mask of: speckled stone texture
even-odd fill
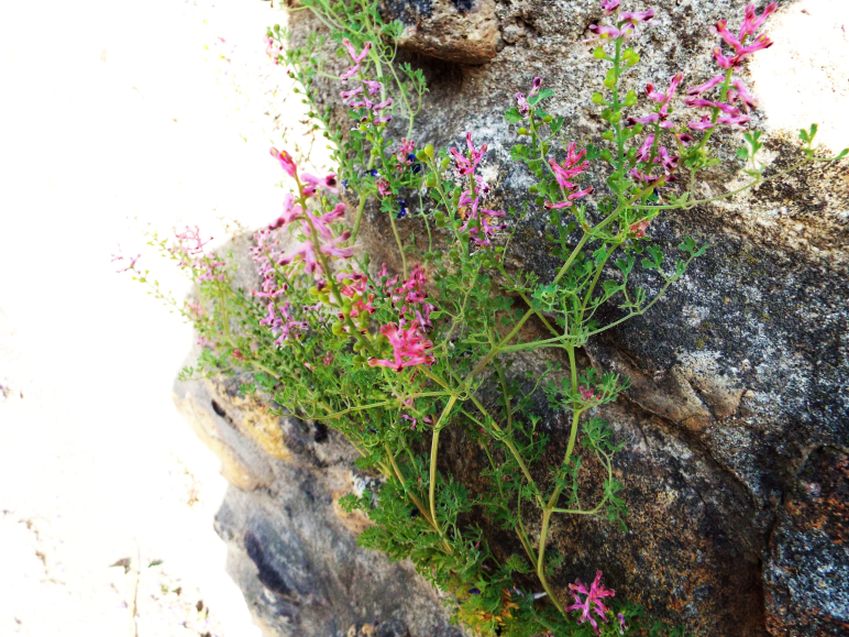
[[[587,579],[599,567],[620,595],[701,636],[846,635],[849,610],[846,598],[849,557],[845,518],[847,441],[849,437],[849,250],[849,178],[845,167],[804,167],[733,200],[672,215],[651,224],[651,235],[670,247],[686,234],[710,245],[710,250],[648,315],[621,326],[585,348],[586,360],[631,377],[630,392],[605,414],[626,446],[615,465],[630,508],[629,531],[620,531],[597,519],[559,519],[552,542],[568,557],[556,583],[565,598],[567,582],[578,576]],[[430,93],[414,134],[418,144],[459,145],[466,130],[491,148],[484,170],[505,207],[514,209],[513,266],[551,276],[556,266],[542,239],[548,224],[545,212],[525,209],[527,177],[508,160],[512,137],[501,115],[516,91],[527,89],[533,76],[541,75],[557,95],[551,110],[566,117],[565,139],[590,140],[601,124],[587,97],[601,86],[602,72],[585,42],[589,25],[602,18],[597,0],[500,0],[494,4],[499,32],[496,55],[489,63],[475,66],[439,61],[439,54],[414,58],[428,76]],[[682,70],[689,86],[713,75],[711,25],[723,17],[736,25],[746,3],[742,0],[708,3],[691,0],[662,0],[653,4],[658,14],[635,42],[643,60],[635,80],[638,87],[649,81],[663,86],[675,71]],[[699,195],[711,196],[743,182],[732,154],[739,142],[733,135],[722,133],[728,166],[714,171]],[[373,260],[393,261],[388,222],[372,214],[364,238]],[[793,148],[787,137],[772,135],[766,147],[774,168],[786,166]],[[548,422],[556,440],[567,424],[555,413]],[[324,84],[327,100],[333,99],[338,87]],[[401,231],[414,235],[415,221],[406,221]],[[315,28],[308,22],[300,22],[295,31]],[[468,457],[456,466],[475,466]]]

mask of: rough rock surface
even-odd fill
[[[683,234],[711,244],[710,250],[650,314],[624,325],[588,347],[586,353],[599,366],[615,368],[635,381],[625,400],[607,412],[626,448],[616,464],[631,510],[626,533],[594,520],[560,520],[553,541],[568,557],[560,584],[602,568],[621,594],[700,635],[845,635],[849,612],[845,596],[849,558],[846,526],[839,522],[848,480],[842,464],[849,438],[849,323],[847,271],[849,264],[849,180],[845,169],[806,167],[728,202],[699,208],[652,224],[651,233],[661,244],[674,245]],[[556,266],[541,239],[548,228],[545,214],[524,208],[526,176],[509,162],[510,133],[501,115],[516,91],[527,90],[533,75],[541,75],[557,94],[553,111],[566,117],[565,139],[589,139],[600,123],[587,97],[601,86],[602,74],[587,45],[588,26],[602,18],[597,1],[504,0],[494,3],[500,32],[497,54],[488,65],[464,66],[419,60],[429,79],[430,95],[414,136],[419,144],[460,145],[465,130],[490,146],[487,176],[497,186],[503,205],[520,218],[513,242],[516,266],[550,276]],[[643,60],[635,83],[663,84],[679,69],[692,85],[712,75],[713,24],[720,18],[739,20],[746,2],[698,3],[691,0],[656,1],[657,16],[635,42]],[[366,242],[373,258],[391,260],[388,224],[376,215],[370,221]],[[716,171],[703,191],[706,196],[723,192],[742,180],[729,152],[729,167]],[[773,135],[767,149],[775,170],[786,166],[789,141]],[[397,3],[402,20],[412,3]],[[732,153],[738,142],[729,134],[726,146]],[[564,427],[555,415],[549,426]]]
[[[358,475],[351,465],[357,453],[337,434],[321,426],[275,416],[256,400],[237,397],[235,390],[239,384],[224,386],[211,381],[197,380],[176,383],[175,398],[206,443],[223,459],[224,472],[232,484],[216,517],[216,530],[228,544],[228,569],[243,591],[256,621],[268,637],[462,637],[462,631],[448,623],[447,614],[434,589],[420,578],[409,564],[391,563],[384,555],[357,547],[355,537],[367,521],[358,514],[347,514],[338,507],[338,498],[364,486],[365,477]]]
[[[650,233],[662,245],[675,245],[684,234],[710,244],[710,250],[650,313],[611,331],[585,349],[586,360],[632,378],[629,394],[605,412],[625,446],[615,464],[630,510],[627,532],[595,519],[557,519],[552,541],[567,558],[554,584],[565,595],[566,582],[602,569],[619,594],[699,636],[838,636],[849,631],[849,534],[847,528],[849,409],[849,276],[849,179],[844,168],[802,168],[747,195],[651,223]],[[331,432],[328,443],[316,444],[310,426],[284,421],[286,444],[295,460],[242,457],[242,490],[234,489],[219,517],[220,532],[233,539],[236,570],[259,615],[281,634],[326,635],[359,623],[399,620],[411,634],[453,634],[437,616],[437,600],[403,567],[389,567],[377,555],[354,551],[350,533],[332,507],[332,495],[351,486],[350,456]],[[460,60],[448,29],[430,42],[423,65],[431,91],[414,133],[417,143],[460,144],[466,130],[491,148],[485,170],[514,219],[513,264],[549,277],[556,266],[541,239],[548,230],[546,214],[524,208],[527,178],[509,162],[510,133],[501,115],[516,91],[526,90],[533,75],[542,75],[558,96],[553,111],[566,117],[565,139],[589,139],[600,123],[586,98],[603,77],[585,42],[588,26],[602,17],[597,1],[502,0],[492,3],[499,31],[495,57],[485,65],[463,66],[432,59]],[[687,0],[659,0],[656,18],[636,43],[643,60],[637,81],[662,84],[676,71],[683,70],[689,85],[712,75],[710,26],[718,19],[742,17],[745,0],[704,3]],[[364,232],[373,260],[393,260],[386,251],[393,243],[386,221],[373,214]],[[406,22],[424,25],[444,4],[435,2],[387,2],[385,7]],[[418,587],[415,619],[405,594],[379,595],[360,585],[371,577],[388,586],[393,576]],[[729,167],[715,171],[703,194],[719,194],[740,180],[731,153]],[[789,142],[777,135],[767,145],[774,168],[782,168]],[[472,472],[476,459],[462,447],[449,451],[452,464]],[[300,13],[293,21],[296,36],[319,27]],[[554,413],[547,424],[556,437],[566,424]],[[338,86],[319,83],[330,101]],[[343,604],[353,581],[359,595]],[[420,629],[424,621],[436,622],[429,633]],[[235,422],[231,407],[222,409]]]
[[[406,26],[398,42],[400,47],[421,55],[446,61],[468,64],[483,64],[495,57],[499,40],[498,22],[496,16],[496,5],[494,0],[383,0],[383,10],[388,16],[399,20]]]

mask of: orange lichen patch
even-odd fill
[[[233,397],[232,402],[235,407],[239,409],[240,415],[238,427],[267,453],[274,458],[281,460],[290,460],[291,454],[286,447],[283,432],[279,422],[279,417],[273,414],[269,408],[255,399],[250,397],[241,399]]]

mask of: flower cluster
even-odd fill
[[[754,52],[767,48],[772,45],[772,41],[764,34],[758,34],[766,19],[777,10],[777,3],[771,1],[759,16],[753,5],[748,5],[745,10],[743,22],[736,36],[728,29],[726,20],[721,20],[714,25],[716,32],[727,46],[733,51],[729,54],[723,53],[721,46],[714,49],[714,58],[723,72],[712,77],[702,84],[688,88],[685,103],[688,107],[700,109],[710,109],[709,114],[703,114],[699,119],[688,122],[688,128],[697,131],[710,130],[719,124],[730,125],[744,125],[749,121],[748,110],[756,105],[754,98],[740,79],[733,76],[733,71],[742,64],[743,60]],[[707,96],[712,92],[719,94],[712,99]]]
[[[658,143],[659,139],[651,132],[645,138],[641,146],[637,149],[636,160],[640,166],[630,169],[629,174],[635,181],[646,184],[651,184],[657,186],[674,179],[674,172],[678,168],[679,156],[671,154],[665,146]],[[661,173],[653,173],[647,172],[651,166],[660,168]]]
[[[350,232],[346,231],[336,234],[331,224],[344,218],[346,208],[344,203],[339,202],[330,210],[321,214],[316,214],[307,209],[304,204],[320,191],[335,194],[339,193],[336,175],[332,173],[322,178],[307,173],[299,174],[296,164],[288,152],[272,148],[271,153],[280,163],[286,172],[295,179],[300,194],[297,200],[290,192],[285,199],[283,214],[268,227],[273,231],[300,219],[302,240],[291,249],[288,255],[280,257],[276,262],[280,265],[287,265],[295,261],[304,262],[304,271],[314,275],[319,283],[319,288],[324,287],[324,269],[321,255],[343,258],[350,258],[353,254],[353,248],[343,245],[350,237]],[[320,199],[321,205],[326,200]]]
[[[615,25],[591,24],[588,28],[593,35],[591,41],[601,41],[619,38],[626,38],[633,34],[639,24],[647,22],[653,18],[655,14],[654,9],[650,8],[643,11],[635,12],[621,12],[616,16]],[[618,13],[620,0],[602,0],[601,6],[607,16]]]
[[[206,253],[205,246],[212,240],[212,236],[205,239],[201,237],[200,229],[196,226],[188,226],[181,232],[175,232],[175,242],[167,250],[177,259],[179,267],[192,270],[196,274],[198,281],[223,281],[225,277],[224,270],[226,263],[214,255]]]
[[[717,22],[715,26],[716,31],[726,45],[732,49],[733,53],[729,55],[723,53],[721,47],[717,47],[714,51],[714,58],[721,69],[730,69],[739,66],[743,59],[755,52],[772,46],[772,42],[766,35],[757,33],[770,15],[776,11],[778,7],[777,2],[770,2],[758,16],[754,5],[749,5],[745,8],[744,19],[739,31],[736,36],[727,29],[727,21],[723,19]]]
[[[290,290],[288,285],[278,271],[278,266],[283,258],[283,251],[274,227],[260,229],[254,236],[254,245],[251,252],[260,280],[260,285],[252,294],[257,298],[265,300],[266,315],[259,323],[270,328],[275,337],[275,345],[282,346],[292,333],[306,331],[307,323],[295,320],[292,315],[292,307],[289,302],[279,300]]]
[[[565,609],[569,612],[576,611],[581,613],[577,620],[579,624],[589,622],[597,635],[598,631],[598,623],[593,613],[599,617],[603,622],[607,621],[608,610],[602,599],[615,596],[615,590],[605,588],[601,582],[602,572],[598,570],[591,585],[587,587],[579,578],[568,586],[575,602]],[[620,621],[620,627],[624,622],[624,617]]]
[[[468,233],[475,245],[481,247],[490,246],[495,233],[504,228],[504,224],[495,220],[505,217],[504,211],[485,208],[481,205],[490,192],[490,187],[480,175],[475,174],[487,150],[486,143],[476,148],[472,140],[471,132],[466,132],[467,151],[465,154],[453,147],[449,151],[454,160],[454,167],[460,179],[464,181],[468,177],[468,187],[461,192],[458,202],[458,211],[464,222],[459,231]]]
[[[278,346],[282,346],[292,333],[293,331],[302,332],[307,330],[308,324],[304,321],[298,321],[293,318],[292,313],[292,307],[290,303],[286,302],[279,304],[270,301],[267,306],[267,313],[265,317],[260,320],[260,324],[268,326],[276,337],[274,342]]]
[[[393,102],[391,97],[381,98],[384,89],[382,83],[376,80],[364,78],[362,71],[362,65],[371,50],[371,43],[367,42],[358,53],[350,41],[346,38],[342,42],[353,64],[339,76],[340,80],[347,81],[355,77],[360,80],[360,84],[340,92],[340,96],[346,106],[356,110],[362,109],[367,113],[363,116],[364,120],[371,116],[375,125],[391,121],[391,114],[383,112],[392,106]]]
[[[253,293],[256,298],[263,299],[266,304],[266,314],[260,323],[271,328],[276,338],[275,343],[280,347],[292,334],[305,331],[308,326],[305,321],[294,318],[294,311],[290,302],[283,300],[289,291],[289,285],[284,267],[300,261],[304,272],[313,276],[318,290],[326,287],[326,257],[347,259],[353,255],[353,248],[343,245],[351,237],[348,231],[337,232],[335,224],[344,218],[346,209],[343,203],[336,203],[331,209],[326,196],[338,194],[338,185],[335,173],[319,177],[298,170],[296,163],[288,152],[272,148],[271,154],[294,180],[298,189],[298,197],[289,192],[284,199],[282,214],[267,227],[255,233],[252,254],[260,279],[260,285]],[[281,228],[296,235],[296,242],[284,246],[280,239]],[[313,211],[310,207],[327,210],[323,212]]]
[[[567,155],[562,164],[549,157],[548,162],[563,195],[563,199],[558,202],[546,202],[545,207],[551,209],[560,209],[573,206],[574,202],[592,192],[592,186],[582,189],[572,180],[587,170],[589,163],[585,158],[586,154],[586,149],[578,151],[576,142],[570,142],[566,150]]]
[[[422,330],[428,330],[431,326],[430,316],[434,309],[433,305],[427,301],[428,295],[426,290],[427,282],[426,272],[422,266],[417,264],[413,268],[408,278],[400,283],[397,275],[387,278],[388,273],[384,265],[379,274],[383,281],[384,293],[401,317],[406,317],[418,323]]]
[[[368,278],[365,274],[358,272],[337,273],[336,278],[341,295],[350,300],[339,314],[339,318],[344,320],[347,316],[353,319],[359,318],[363,321],[377,310],[373,304],[376,294],[367,292],[368,284]]]
[[[415,151],[415,141],[403,137],[399,145],[399,148],[395,155],[398,163],[398,169],[401,170],[408,168],[414,173],[420,173],[422,166],[418,163]]]
[[[759,50],[769,47],[772,43],[766,35],[758,33],[768,16],[775,12],[777,4],[771,1],[759,15],[752,4],[746,7],[743,22],[737,34],[731,33],[724,19],[715,24],[716,32],[733,53],[725,54],[719,46],[714,51],[714,57],[722,71],[701,84],[685,88],[683,102],[688,109],[695,109],[697,116],[679,124],[672,120],[672,105],[684,76],[679,72],[672,77],[666,90],[657,90],[653,84],[646,84],[645,95],[654,105],[652,112],[642,116],[630,116],[625,119],[626,126],[645,125],[654,127],[654,132],[647,133],[633,153],[634,165],[629,172],[630,177],[639,183],[657,187],[674,181],[681,157],[661,143],[661,132],[668,130],[673,133],[678,148],[682,149],[694,141],[694,135],[712,130],[718,125],[742,126],[750,122],[748,111],[756,106],[755,99],[741,80],[733,75],[733,70],[739,66],[746,57]],[[609,5],[616,4],[611,10],[618,8],[618,2],[602,2],[606,11]],[[634,233],[640,237],[645,228],[638,228]]]
[[[397,323],[390,323],[381,327],[380,332],[389,342],[393,350],[393,359],[370,358],[368,362],[369,366],[378,366],[387,367],[400,372],[403,368],[425,364],[430,365],[434,361],[433,357],[429,352],[434,345],[426,338],[417,322],[409,324],[402,320]]]
[[[652,83],[647,84],[645,89],[647,98],[657,104],[656,110],[648,115],[641,117],[629,117],[626,121],[627,125],[640,124],[658,124],[661,128],[668,129],[674,127],[674,123],[670,119],[670,106],[678,88],[683,80],[683,73],[677,73],[671,78],[670,83],[665,91],[658,91]]]
[[[398,313],[398,321],[382,326],[380,332],[389,342],[393,349],[393,359],[369,359],[370,366],[385,366],[399,371],[404,368],[424,364],[432,364],[434,360],[430,352],[433,346],[424,334],[431,326],[430,316],[434,309],[433,305],[427,301],[427,280],[425,270],[420,265],[416,265],[407,279],[400,282],[397,275],[390,277],[384,265],[378,274],[382,280],[383,293]]]

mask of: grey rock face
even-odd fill
[[[463,632],[448,623],[447,614],[434,589],[420,578],[408,564],[391,563],[384,555],[357,547],[355,537],[367,522],[358,515],[348,515],[337,506],[338,497],[353,491],[367,479],[355,473],[352,463],[356,453],[334,432],[292,419],[278,419],[256,401],[237,398],[231,388],[204,381],[179,382],[175,389],[177,401],[191,418],[200,434],[225,461],[225,475],[233,482],[215,519],[216,530],[229,546],[228,569],[242,589],[256,621],[269,637],[462,637]]]
[[[840,498],[811,497],[805,485],[822,482],[822,492],[845,493],[847,478],[838,459],[845,456],[849,430],[849,287],[847,283],[849,186],[844,170],[807,166],[758,188],[750,196],[690,211],[652,224],[652,236],[671,247],[687,234],[712,246],[677,287],[645,317],[633,320],[588,346],[586,353],[599,367],[617,369],[634,381],[627,398],[606,413],[627,445],[616,466],[631,509],[627,534],[594,520],[560,520],[554,542],[568,557],[560,585],[601,568],[620,593],[700,635],[835,635],[847,633],[844,577],[849,570],[847,526],[837,523]],[[588,140],[601,124],[587,97],[601,87],[602,73],[584,41],[602,12],[597,1],[502,0],[494,5],[500,32],[497,55],[487,65],[462,67],[422,61],[431,91],[415,135],[418,144],[461,145],[465,130],[490,147],[487,169],[505,208],[514,210],[513,266],[551,277],[556,267],[541,238],[548,230],[545,212],[526,208],[527,176],[508,159],[512,137],[501,116],[516,91],[526,91],[533,76],[541,75],[557,95],[552,111],[566,118],[565,139]],[[635,87],[650,81],[663,86],[676,71],[684,71],[687,86],[713,75],[711,26],[720,18],[741,19],[745,0],[716,3],[663,0],[656,2],[657,16],[634,42],[643,60]],[[365,241],[374,260],[393,261],[388,223],[376,214],[370,220]],[[731,154],[739,141],[726,134],[729,168],[715,171],[703,192],[707,197],[724,191],[738,169]],[[790,145],[778,137],[769,143],[776,171],[786,166]],[[801,476],[816,470],[820,481],[806,482]],[[555,416],[549,425],[555,433],[564,426]],[[406,233],[415,234],[414,222],[407,221]]]

